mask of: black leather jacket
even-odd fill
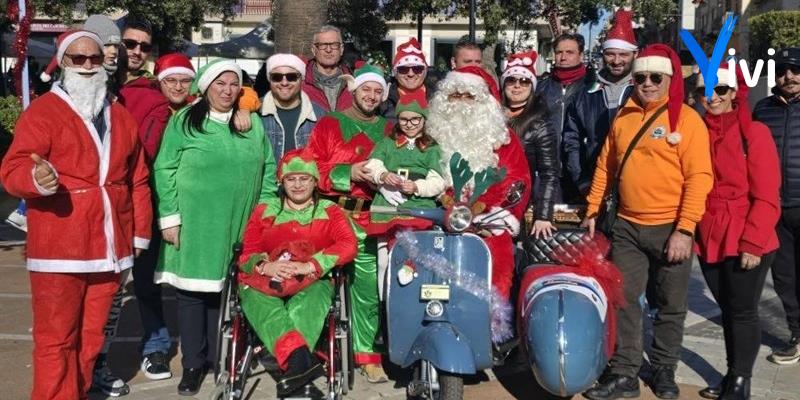
[[[783,208],[789,208],[800,207],[800,99],[788,102],[781,96],[775,94],[759,101],[756,105],[753,112],[753,118],[767,125],[770,129],[776,145],[780,159],[782,179],[781,188],[781,202]],[[773,92],[777,94],[776,87]]]
[[[558,134],[557,140],[560,148],[561,139],[567,107],[570,105],[578,93],[584,92],[596,81],[596,75],[595,71],[588,68],[585,77],[565,86],[552,75],[539,82],[536,87],[536,93],[537,97],[542,97],[545,103],[549,108],[550,116],[549,114],[550,123],[554,128]]]
[[[549,112],[542,101],[536,101],[530,115],[522,114],[510,121],[510,126],[516,130],[518,135],[522,140],[534,184],[532,199],[534,206],[534,219],[552,221],[554,205],[557,201],[559,180],[561,169],[557,142],[558,132],[551,126]]]

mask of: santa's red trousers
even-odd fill
[[[32,295],[34,348],[33,353],[33,378],[32,400],[63,400],[87,399],[92,380],[92,373],[95,361],[104,341],[103,328],[107,320],[113,297],[120,284],[119,274],[113,272],[91,273],[49,273],[29,271]]]
[[[491,254],[492,258],[492,283],[501,296],[506,300],[510,299],[510,294],[514,271],[514,249],[513,238],[507,231],[499,235],[495,236],[485,237],[483,239]]]

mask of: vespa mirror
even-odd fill
[[[509,187],[506,194],[506,198],[504,202],[504,207],[512,207],[516,205],[521,201],[524,196],[525,191],[526,187],[525,183],[521,181],[514,181]]]

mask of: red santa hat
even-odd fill
[[[682,72],[680,60],[676,52],[668,46],[660,43],[656,43],[647,46],[639,53],[633,64],[632,71],[634,75],[641,72],[660,73],[672,77],[668,93],[668,111],[671,131],[675,131],[684,97],[684,85],[682,77]]]
[[[39,77],[44,82],[49,82],[52,78],[52,76],[61,63],[67,48],[75,41],[83,37],[87,37],[93,40],[97,43],[100,50],[102,51],[104,44],[98,35],[92,32],[84,30],[68,30],[59,35],[56,42],[57,47],[57,51],[46,68]]]
[[[532,50],[528,52],[512,54],[508,57],[505,69],[502,74],[501,81],[504,81],[507,77],[514,76],[521,76],[530,79],[533,83],[532,88],[535,90],[537,79],[536,80],[535,62],[537,61],[538,55],[536,51]]]
[[[735,70],[733,80],[731,78],[727,60],[724,60],[721,64],[719,68],[716,73],[717,78],[717,82],[716,86],[727,86],[736,89],[737,87],[737,73],[739,73],[738,69]],[[702,73],[697,75],[697,80],[696,87],[705,87],[706,85]]]
[[[186,55],[179,53],[172,53],[161,56],[157,59],[155,63],[154,73],[159,81],[170,75],[177,74],[184,74],[194,78],[196,74],[193,66],[190,60]]]
[[[501,98],[497,82],[495,80],[487,71],[480,67],[473,65],[468,65],[456,69],[448,73],[445,80],[451,80],[464,83],[468,86],[474,87],[476,88],[484,86],[496,101],[501,102]]]
[[[428,66],[426,59],[421,46],[417,39],[413,37],[409,39],[409,41],[399,45],[393,61],[393,70],[395,73],[398,66]]]
[[[633,13],[627,10],[621,9],[616,11],[612,25],[602,46],[603,50],[608,49],[618,49],[630,51],[634,51],[638,50],[637,41],[634,34],[632,21]]]

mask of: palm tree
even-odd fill
[[[326,23],[328,12],[328,0],[274,0],[273,21],[275,35],[274,44],[277,52],[295,54],[308,57],[312,57],[311,48],[313,35],[319,27]]]

